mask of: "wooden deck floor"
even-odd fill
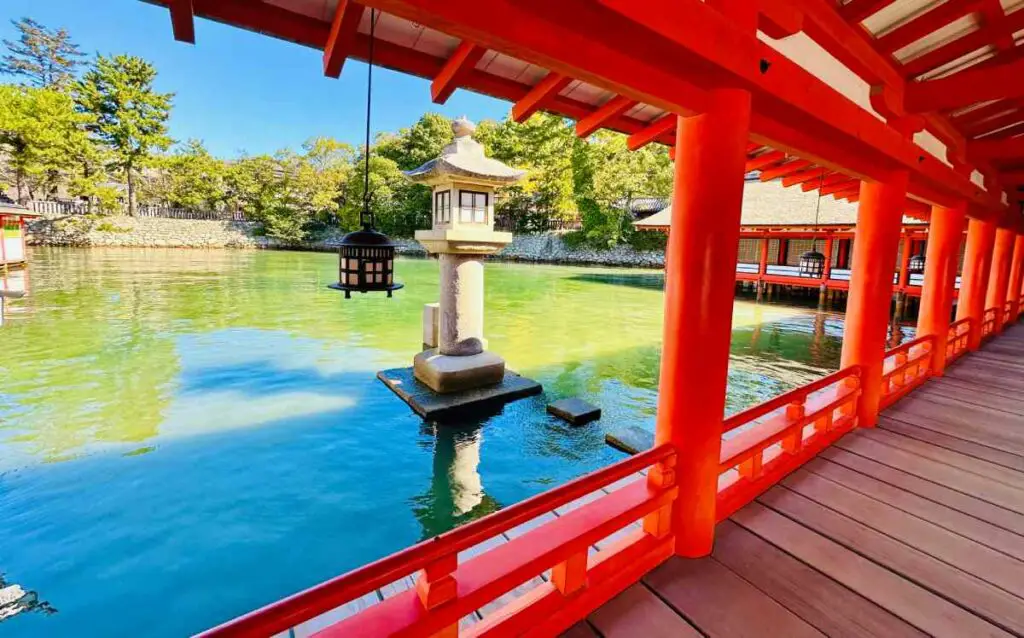
[[[1024,326],[1017,325],[950,368],[945,377],[932,380],[885,411],[877,429],[855,431],[719,526],[713,556],[697,560],[671,559],[567,633],[568,637],[755,636],[940,636],[978,638],[982,636],[1024,636]]]

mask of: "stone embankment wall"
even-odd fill
[[[260,225],[252,222],[189,220],[121,216],[92,218],[80,216],[48,216],[29,223],[27,240],[30,245],[97,247],[152,247],[258,249],[283,249],[333,251],[339,245],[342,234],[334,234],[312,241],[295,244],[260,235]],[[533,235],[520,235],[494,258],[502,260],[548,263],[599,265],[630,267],[663,267],[664,257],[662,251],[637,251],[626,245],[606,250],[568,247],[556,232]],[[413,240],[398,239],[398,252],[407,255],[426,256],[423,247]]]

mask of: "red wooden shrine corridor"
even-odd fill
[[[215,636],[546,636],[562,634],[618,636],[859,635],[1024,636],[1024,572],[1022,568],[1024,332],[1018,326],[1024,282],[1024,46],[1024,7],[1007,0],[359,0],[151,0],[168,7],[175,38],[196,42],[195,15],[322,50],[323,74],[336,78],[351,57],[430,79],[430,97],[439,104],[465,88],[509,101],[517,123],[542,110],[573,119],[581,139],[603,128],[626,134],[630,151],[654,142],[669,146],[675,169],[666,262],[665,315],[654,448],[210,630]],[[842,285],[847,301],[840,372],[723,420],[744,179],[753,170],[765,181],[858,203],[848,284],[835,284],[821,271],[819,286]],[[916,340],[886,352],[891,303],[896,269],[904,217],[927,221]],[[756,277],[770,284],[764,256]],[[957,281],[957,261],[964,244],[963,273]]]

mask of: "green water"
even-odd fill
[[[28,297],[8,303],[0,344],[0,578],[35,592],[56,611],[25,612],[0,622],[2,636],[177,636],[206,627],[622,458],[603,443],[604,432],[629,424],[653,429],[661,336],[662,280],[660,272],[488,263],[486,321],[490,348],[504,356],[511,368],[543,383],[546,394],[507,405],[500,414],[446,428],[425,424],[373,377],[376,370],[409,364],[419,346],[422,305],[437,299],[437,263],[402,259],[397,274],[407,286],[392,299],[370,295],[347,301],[325,287],[335,276],[336,258],[322,253],[51,249],[32,252]],[[834,370],[838,363],[843,318],[806,309],[736,301],[727,410],[735,411]],[[575,395],[602,406],[603,419],[575,430],[543,413],[547,400]]]

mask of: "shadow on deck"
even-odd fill
[[[564,634],[571,637],[750,636],[938,636],[963,637],[1024,635],[1024,326],[1011,326],[1004,333],[884,411],[877,428],[854,430],[719,526],[713,555],[699,560],[671,558]]]

